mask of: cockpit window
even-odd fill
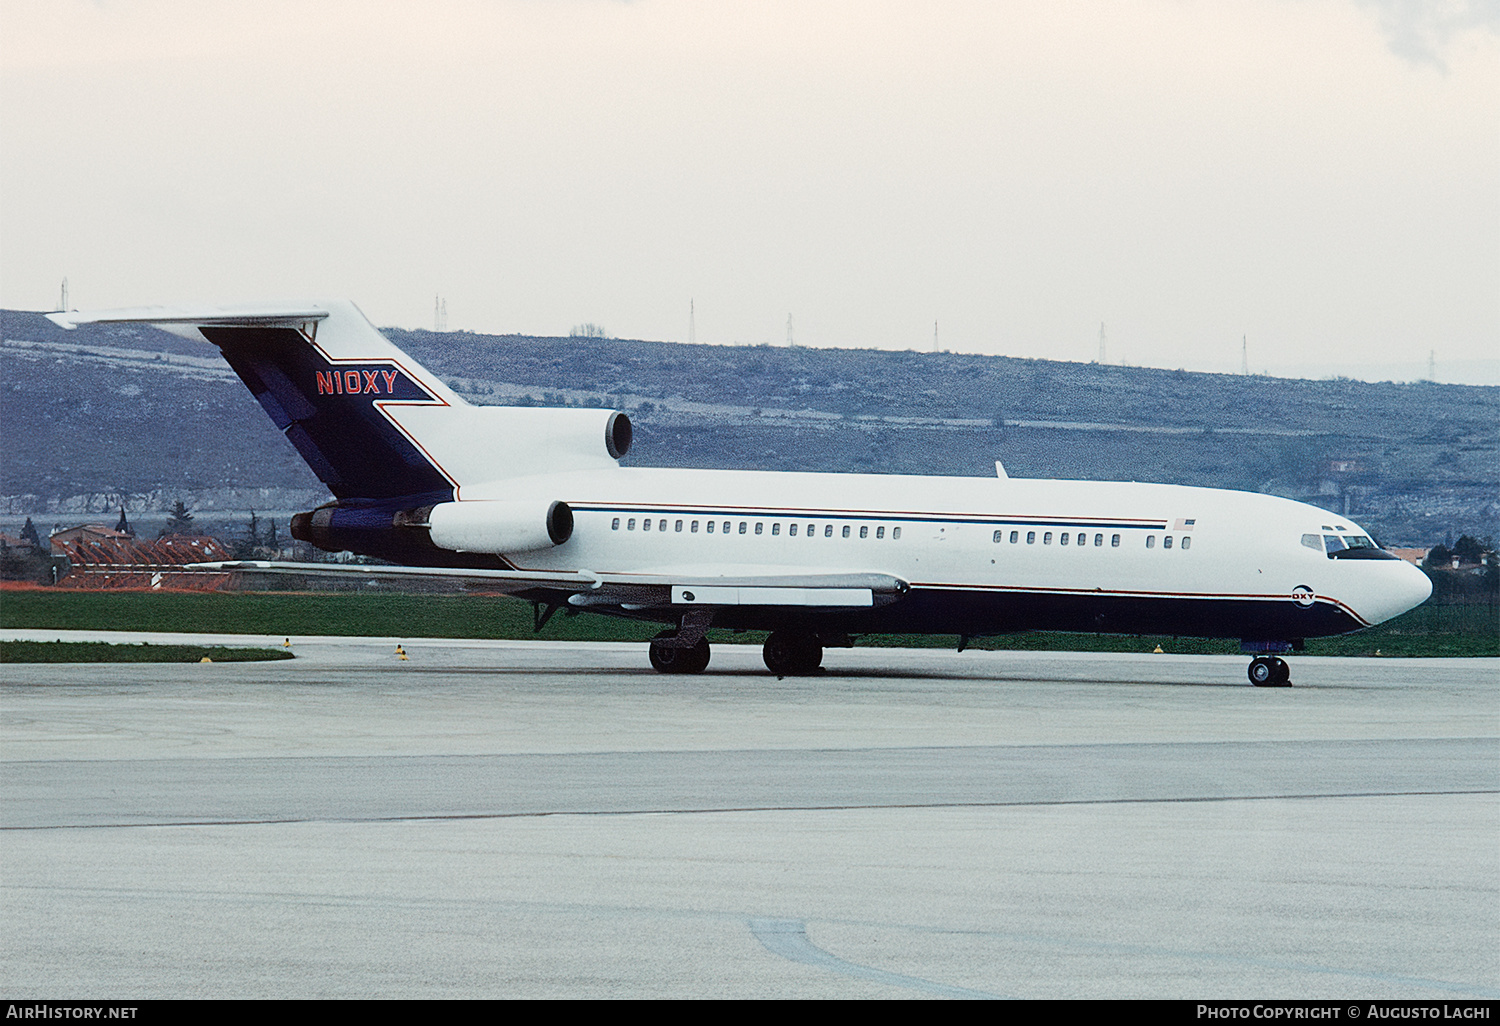
[[[1322,537],[1314,533],[1310,533],[1301,535],[1301,544],[1320,553],[1324,551]]]
[[[1325,534],[1323,538],[1327,546],[1327,556],[1331,559],[1348,559],[1365,560],[1398,559],[1395,555],[1380,548],[1370,537],[1360,534],[1345,534],[1341,535]]]

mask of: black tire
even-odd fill
[[[676,636],[677,630],[668,630],[659,633],[649,646],[649,658],[652,666],[659,672],[669,674],[698,673],[706,669],[710,658],[710,647],[705,637],[701,639],[691,648],[668,647],[657,642]]]
[[[1282,659],[1276,658],[1272,660],[1274,665],[1273,682],[1273,686],[1289,686],[1290,682],[1290,670],[1289,665]]]
[[[1276,672],[1274,661],[1268,657],[1262,656],[1254,659],[1250,664],[1247,672],[1250,682],[1257,687],[1276,686]]]
[[[788,631],[775,631],[768,637],[763,648],[763,657],[768,670],[778,676],[800,676],[814,674],[821,664],[823,649],[816,635],[804,632]]]

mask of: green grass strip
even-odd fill
[[[575,641],[649,641],[661,625],[595,615],[558,613],[539,634],[532,629],[532,605],[515,599],[462,595],[408,595],[400,594],[79,592],[58,590],[0,592],[0,628],[259,634],[294,638],[321,635],[409,638],[430,637]],[[1463,605],[1424,605],[1388,622],[1348,636],[1307,640],[1306,655],[1500,656],[1500,606],[1478,603]],[[971,640],[969,647],[990,650],[1151,652],[1157,647],[1176,654],[1239,654],[1238,640],[1030,632]],[[864,635],[857,640],[860,646],[954,648],[957,635]],[[765,633],[713,630],[710,642],[761,644]]]
[[[200,663],[206,658],[213,662],[267,661],[293,658],[293,653],[282,650],[259,648],[237,648],[216,646],[168,645],[143,643],[132,645],[97,642],[45,642],[0,640],[0,663]]]

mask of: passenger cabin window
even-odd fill
[[[1050,545],[1053,537],[1052,532],[1045,532],[1043,536],[1043,545]]]
[[[706,533],[714,533],[715,529],[715,522],[709,520],[706,525]]]
[[[675,523],[675,532],[680,533],[683,531],[684,521],[678,519]]]
[[[700,522],[696,520],[692,520],[690,526],[690,533],[698,533],[699,530]]]
[[[999,530],[995,530],[993,534],[992,540],[995,544],[1001,542],[1003,532]]]
[[[636,518],[629,518],[627,525],[627,530],[632,531],[636,529]]]
[[[731,522],[727,521],[722,522],[722,533],[730,533],[731,529]]]
[[[806,528],[806,536],[812,539],[815,535],[816,525],[812,523],[809,523]]]
[[[1186,550],[1190,549],[1191,541],[1191,537],[1184,537],[1181,541],[1181,549]]]
[[[761,535],[763,532],[763,523],[759,522],[755,523],[754,533],[757,535]]]
[[[618,530],[621,522],[619,517],[617,517],[612,519],[612,530]]]
[[[1163,540],[1163,549],[1171,549],[1173,546],[1173,536],[1165,536]]]
[[[788,526],[788,535],[794,537],[798,535],[798,524],[793,523]]]
[[[1121,534],[1113,534],[1111,537],[1111,547],[1119,547],[1121,543]]]
[[[1035,543],[1036,535],[1036,531],[1028,531],[1026,538],[1026,543],[1030,545]]]
[[[901,529],[899,526],[892,529],[892,540],[898,540],[901,536]]]
[[[1065,546],[1069,544],[1069,534],[1065,532],[1060,535],[1059,542],[1060,545]]]
[[[885,538],[885,526],[881,526],[876,528],[876,536],[877,540]]]
[[[667,529],[667,519],[661,519],[658,523],[658,530],[664,533]]]
[[[824,536],[826,538],[831,538],[833,534],[833,524],[825,525]]]
[[[1146,548],[1151,549],[1155,547],[1155,535],[1148,535],[1146,539]]]
[[[849,525],[843,525],[841,532],[841,536],[846,539],[850,537],[851,529]]]
[[[747,531],[747,522],[742,521],[739,525],[739,534],[745,534]]]
[[[781,528],[781,523],[773,523],[771,533],[774,536],[779,536]]]
[[[1016,544],[1019,538],[1019,532],[1014,530],[1010,532],[1009,539],[1009,543]]]
[[[652,522],[649,518],[642,521],[642,530],[649,532],[652,528]]]
[[[859,537],[862,539],[867,538],[868,534],[868,526],[861,526],[859,532]]]

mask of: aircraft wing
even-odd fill
[[[269,573],[348,580],[433,581],[456,583],[513,596],[582,608],[611,607],[635,610],[735,606],[800,606],[820,608],[874,607],[895,601],[908,591],[908,583],[891,575],[872,573],[802,574],[766,576],[717,576],[658,574],[529,571],[352,564],[237,561],[192,564],[193,568],[226,572]]]

